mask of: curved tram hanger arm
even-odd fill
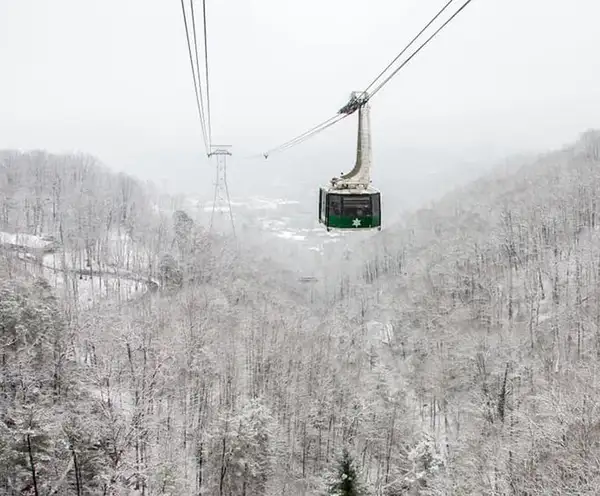
[[[372,160],[370,115],[369,96],[366,92],[353,92],[348,103],[338,111],[339,113],[349,115],[358,111],[358,125],[356,159],[355,164],[352,170],[345,174],[341,173],[340,177],[331,179],[332,188],[337,189],[359,188],[366,189],[370,183],[370,175]]]

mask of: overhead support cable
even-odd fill
[[[473,1],[471,0],[467,0],[459,9],[436,30],[427,40],[420,45],[421,46],[397,68],[381,83],[371,92],[369,98],[371,98],[382,89],[384,85],[388,82],[404,67],[442,30],[461,12]]]
[[[341,115],[337,114],[335,115],[305,132],[286,142],[279,146],[269,150],[263,154],[267,156],[275,152],[282,151],[290,148],[321,132],[335,124],[347,116],[346,114]]]
[[[335,119],[328,123],[323,125],[311,133],[298,138],[292,143],[287,146],[281,151],[286,150],[301,143],[314,136],[322,132],[336,124],[347,117],[351,114],[343,114],[341,115],[337,115]]]
[[[192,52],[192,47],[184,2],[184,0],[181,0],[181,5],[187,42],[190,65],[192,72],[197,107],[201,125],[202,135],[207,155],[210,153],[210,149],[208,140],[204,115],[203,103],[201,96],[200,80],[194,65],[194,58]],[[192,16],[193,14],[193,3],[192,5]],[[194,28],[194,39],[195,37],[195,26]],[[197,54],[197,48],[196,50],[196,56]]]
[[[449,0],[442,8],[412,40],[405,47],[388,65],[385,69],[382,70],[379,74],[369,85],[363,92],[367,92],[388,69],[409,49],[412,45],[437,19],[455,0]]]
[[[208,142],[209,154],[211,149],[210,130],[210,126],[207,126],[207,119],[206,121],[207,112],[205,108],[202,89],[202,81],[200,69],[197,27],[195,16],[194,1],[190,0],[190,7],[194,48],[195,56],[195,65],[198,84],[198,92],[202,109],[202,114],[204,118],[204,125]]]
[[[207,28],[206,5],[206,0],[203,0],[203,16],[204,38],[204,53],[205,63],[206,85],[207,113],[208,132],[208,136],[209,146],[212,147],[212,137],[211,114],[210,97],[209,74],[208,56],[207,35]]]

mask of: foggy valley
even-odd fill
[[[297,496],[600,495],[600,371],[600,133],[596,19],[600,9],[592,0],[570,2],[458,0],[343,2],[244,2],[107,0],[103,2],[10,0],[0,3],[0,165],[0,495]]]

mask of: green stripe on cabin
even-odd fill
[[[380,226],[380,216],[366,217],[355,217],[341,216],[329,215],[327,226],[333,228],[351,229],[372,228]],[[356,220],[360,220],[360,224],[358,226]]]

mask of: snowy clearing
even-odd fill
[[[52,241],[46,240],[41,237],[33,235],[21,233],[9,233],[0,231],[0,244],[5,245],[9,245],[15,247],[20,247],[32,249],[42,249],[52,244]]]

